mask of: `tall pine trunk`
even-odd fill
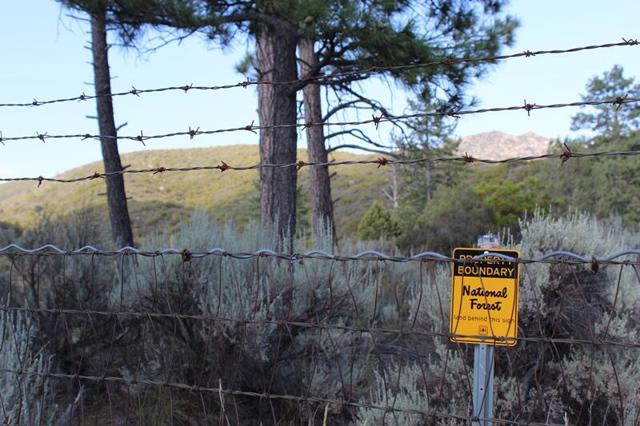
[[[332,245],[335,238],[335,226],[332,201],[329,170],[328,166],[310,167],[310,192],[312,200],[312,226],[317,246],[321,247],[326,242],[324,238],[329,231]],[[328,156],[325,145],[324,128],[321,124],[323,120],[322,115],[321,94],[320,85],[316,83],[310,83],[305,86],[303,90],[305,122],[317,124],[306,128],[308,158],[310,162],[327,162]],[[298,44],[299,53],[301,61],[301,75],[306,75],[318,64],[318,59],[314,49],[314,44],[312,40],[303,37]]]
[[[95,89],[98,96],[96,100],[99,125],[101,147],[105,172],[109,173],[122,171],[122,167],[116,137],[117,133],[115,124],[111,94],[110,73],[108,59],[108,50],[105,11],[93,13],[91,19],[92,48],[93,60]],[[108,176],[106,180],[107,200],[113,239],[117,246],[133,246],[133,238],[125,191],[123,174]]]
[[[260,169],[261,207],[261,222],[266,229],[276,231],[278,249],[292,249],[296,223],[296,197],[297,171],[295,167],[277,168],[264,168]],[[261,81],[290,81],[297,79],[296,58],[296,34],[287,28],[279,28],[261,23],[257,32],[257,44],[256,63]],[[296,92],[287,85],[258,84],[258,89],[260,126],[269,126],[292,125],[296,123]],[[264,129],[260,131],[260,158],[262,163],[277,164],[296,162],[297,132],[295,127]]]

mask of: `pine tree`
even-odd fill
[[[118,246],[133,246],[134,242],[126,195],[123,174],[117,174],[123,170],[119,153],[111,92],[111,80],[108,56],[109,47],[107,41],[107,6],[105,1],[91,1],[84,4],[73,1],[62,1],[68,6],[86,13],[90,16],[91,28],[91,42],[98,121],[99,125],[100,141],[105,172],[110,174],[106,179],[106,187],[107,201],[113,241]]]
[[[511,42],[516,22],[501,12],[506,0],[442,0],[434,2],[403,0],[265,0],[230,2],[215,0],[110,0],[111,16],[116,24],[134,32],[145,25],[183,31],[187,34],[203,32],[216,41],[227,44],[239,30],[256,41],[255,66],[259,82],[280,82],[298,78],[296,59],[301,61],[302,79],[298,84],[284,85],[258,84],[260,125],[269,127],[260,131],[261,161],[265,163],[295,163],[297,139],[295,129],[289,126],[296,123],[296,92],[304,90],[310,160],[325,162],[327,158],[326,140],[339,134],[356,133],[348,130],[325,136],[320,124],[339,112],[349,108],[366,106],[383,115],[391,115],[380,102],[359,92],[353,84],[371,77],[367,72],[320,81],[329,86],[340,98],[349,98],[322,115],[319,85],[309,82],[308,77],[340,73],[373,67],[384,67],[431,62],[450,56],[489,55],[499,52],[502,46]],[[436,98],[446,98],[451,105],[461,104],[465,86],[472,77],[482,74],[488,64],[456,62],[409,70],[390,70],[379,75],[393,78],[412,90],[419,100],[429,102]],[[295,168],[263,168],[261,172],[261,222],[268,227],[275,226],[280,239],[294,236],[296,219],[296,190],[297,174]],[[316,168],[312,173],[313,225],[317,234],[334,229],[328,168]],[[73,0],[85,3],[93,0]]]
[[[303,76],[312,77],[346,72],[374,67],[380,68],[433,62],[454,56],[496,55],[504,45],[510,44],[517,22],[501,13],[504,1],[450,1],[430,2],[408,1],[333,1],[309,1],[300,6],[302,33],[298,48]],[[312,82],[303,88],[309,161],[326,162],[330,151],[326,146],[327,141],[335,136],[351,135],[371,146],[370,151],[377,152],[384,148],[356,129],[340,131],[325,136],[322,126],[314,125],[327,120],[344,109],[368,107],[375,113],[391,118],[391,113],[377,100],[358,90],[356,83],[372,76],[367,74],[355,74],[347,77],[330,78]],[[375,75],[395,80],[414,92],[416,99],[414,103],[418,110],[436,103],[454,109],[464,103],[463,92],[471,77],[482,75],[488,64],[459,63],[400,71],[391,70]],[[319,236],[325,228],[335,231],[328,168],[317,167],[311,171],[310,190],[313,197],[313,216],[314,230]],[[323,117],[320,85],[329,86],[343,101],[333,107]],[[410,146],[414,154],[418,147],[423,151],[430,149],[419,142]],[[439,130],[454,128],[440,123]],[[429,20],[418,19],[419,15],[428,16]],[[332,150],[353,145],[339,145]],[[433,185],[428,184],[429,191],[433,192]],[[427,168],[427,178],[432,175]]]
[[[572,117],[571,130],[588,129],[596,133],[599,139],[614,141],[622,137],[628,137],[640,127],[640,107],[636,104],[614,106],[606,104],[602,105],[591,106]],[[586,86],[586,93],[581,98],[586,101],[621,98],[625,97],[636,98],[640,97],[640,84],[636,83],[634,78],[625,78],[623,68],[619,65],[615,65],[612,69],[606,72],[601,76],[596,76],[589,80]]]

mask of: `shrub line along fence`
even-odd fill
[[[445,309],[447,296],[441,281],[428,283],[423,268],[435,268],[446,276],[450,265],[456,263],[455,259],[436,253],[424,253],[409,257],[398,257],[372,251],[365,251],[352,256],[336,256],[320,251],[314,251],[299,255],[288,255],[263,249],[253,253],[219,249],[203,252],[174,249],[146,250],[126,248],[121,251],[102,251],[88,246],[76,251],[62,249],[51,244],[31,250],[15,245],[0,248],[0,258],[8,262],[9,280],[4,306],[0,306],[3,321],[14,323],[20,319],[10,315],[23,314],[42,324],[55,323],[59,329],[50,339],[61,338],[60,333],[72,340],[79,327],[97,332],[108,320],[113,324],[112,336],[105,341],[105,352],[115,351],[122,334],[132,327],[159,327],[158,337],[164,333],[180,335],[179,328],[201,328],[209,331],[213,345],[223,334],[245,328],[244,334],[253,335],[245,329],[254,329],[255,336],[279,334],[278,340],[290,335],[291,340],[303,334],[320,333],[314,339],[322,340],[323,332],[335,340],[347,334],[374,341],[373,346],[384,346],[392,342],[405,341],[403,351],[416,342],[429,340],[446,342],[452,335],[442,330],[447,316]],[[226,387],[224,378],[218,377],[214,385],[196,380],[192,383],[173,379],[169,371],[163,379],[146,377],[145,370],[115,376],[113,368],[103,367],[102,374],[91,374],[79,364],[76,371],[54,371],[31,368],[31,364],[22,359],[16,366],[0,365],[0,372],[24,378],[29,377],[75,383],[75,387],[83,390],[83,386],[104,387],[119,385],[136,388],[145,387],[186,392],[192,395],[208,394],[220,399],[234,397],[264,401],[299,404],[319,407],[320,412],[325,411],[323,421],[326,425],[328,411],[334,416],[349,409],[381,413],[383,422],[400,425],[435,424],[443,420],[451,424],[469,424],[480,419],[458,412],[448,412],[436,409],[423,409],[418,405],[395,404],[398,396],[381,398],[354,398],[348,394],[314,395],[310,388],[297,393],[279,392],[267,385],[259,390]],[[619,350],[640,350],[640,340],[623,339],[619,332],[615,313],[622,302],[620,295],[625,268],[638,278],[637,266],[640,262],[640,250],[623,250],[612,255],[586,256],[567,251],[557,251],[530,258],[517,259],[525,269],[529,267],[568,268],[567,277],[580,275],[582,291],[588,286],[583,271],[594,276],[606,268],[616,267],[620,269],[616,274],[615,297],[610,308],[612,315],[603,318],[603,329],[589,338],[549,335],[540,330],[540,334],[518,332],[519,345],[544,345],[561,352],[565,346],[570,348],[593,347],[595,351],[601,350],[609,357],[618,388],[617,393],[621,402],[633,403],[633,395],[625,394],[623,380],[616,364],[623,361],[616,360]],[[255,306],[247,317],[247,312],[232,317],[222,303],[231,301],[232,297],[224,297],[230,284],[220,276],[210,277],[215,270],[222,271],[224,258],[228,262],[237,262],[241,269],[250,264],[255,277],[235,285],[243,288],[252,300],[266,283],[261,277],[266,276],[268,281],[279,282],[277,270],[291,281],[283,289],[267,297],[271,306],[289,290],[295,292],[295,282],[304,282],[295,278],[289,265],[304,269],[304,276],[312,275],[327,265],[331,268],[328,275],[320,274],[314,291],[327,290],[333,293],[334,302],[326,301],[328,306],[340,306],[346,299],[352,299],[354,312],[362,308],[353,292],[364,291],[364,287],[374,287],[375,299],[372,312],[363,315],[365,319],[352,318],[345,323],[342,315],[279,312],[275,308],[265,318]],[[98,258],[114,261],[120,270],[114,277],[120,277],[120,284],[116,283],[111,298],[120,299],[115,305],[116,309],[100,309],[80,306],[57,308],[56,304],[78,306],[78,301],[67,300],[79,296],[65,293],[72,289],[67,287],[82,264],[88,265],[94,275],[90,281],[81,285],[100,287],[94,281],[100,279],[93,269],[101,267]],[[386,327],[380,317],[383,310],[382,294],[403,292],[401,282],[384,284],[384,267],[387,263],[401,267],[409,267],[414,262],[421,268],[411,311],[405,318],[395,321],[400,327]],[[183,290],[169,288],[188,278],[195,286],[202,279],[208,283],[204,294],[216,294],[209,308],[202,308],[209,313],[189,313],[190,309],[158,301],[151,295]],[[39,285],[40,278],[30,282],[28,269],[47,266],[38,275],[51,271],[58,271],[58,278],[48,277],[51,283],[58,283],[55,300],[47,303],[53,307],[42,306],[36,295],[28,297],[29,291],[26,287]],[[359,287],[348,278],[342,295],[333,280],[331,270],[335,264],[362,266],[372,281],[358,290],[351,287]],[[568,424],[550,420],[542,422],[533,418],[525,421],[496,418],[491,420],[494,424],[533,425],[555,425]],[[465,358],[463,345],[457,344],[454,352],[447,351],[445,364],[438,366],[438,380],[442,382],[448,373],[447,363],[450,357]],[[140,261],[153,262],[152,278],[147,288],[134,272],[143,267]],[[435,322],[431,331],[419,319],[419,312],[436,310],[440,309],[439,324]],[[384,384],[384,392],[393,392],[403,379],[400,369],[395,377],[391,371]],[[173,261],[170,271],[160,278],[157,269],[162,269],[155,259]],[[25,290],[24,306],[11,305],[12,295]],[[324,349],[332,354],[326,362],[343,351],[338,342],[332,342],[333,349]],[[123,281],[127,268],[126,261],[131,263],[128,275],[133,276],[127,287]],[[231,403],[224,401],[218,404],[223,416]],[[428,362],[430,354],[416,354],[418,362]],[[466,364],[460,372],[462,381],[469,379]],[[413,421],[393,419],[395,415],[408,415]],[[428,399],[424,393],[416,390],[414,397]],[[473,259],[461,263],[471,263],[482,260],[483,255]],[[82,424],[91,424],[88,418],[80,416]],[[355,359],[360,349],[354,348],[351,355]],[[435,291],[435,295],[425,292],[429,288]],[[49,343],[43,346],[40,351],[48,350]],[[5,323],[2,335],[7,339]],[[198,279],[198,268],[202,268],[200,276],[204,278]],[[501,356],[510,357],[507,349]],[[150,306],[144,300],[155,300]],[[217,255],[220,263],[216,263],[213,256]],[[119,416],[112,414],[112,423]],[[163,284],[166,279],[176,282]],[[285,303],[290,311],[296,309]],[[131,298],[130,292],[140,295]],[[177,272],[180,277],[171,278]],[[321,361],[312,359],[312,364]],[[172,293],[171,298],[180,297]],[[180,350],[172,347],[171,352]],[[246,400],[239,405],[248,404]]]

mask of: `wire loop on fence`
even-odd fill
[[[76,249],[65,249],[52,244],[48,244],[32,249],[24,248],[14,243],[0,248],[0,256],[46,256],[50,255],[59,256],[125,256],[130,255],[146,257],[158,257],[166,255],[178,255],[182,256],[185,250],[190,253],[190,259],[196,259],[211,256],[227,257],[240,260],[247,260],[262,257],[268,257],[295,262],[306,259],[341,261],[387,261],[396,263],[419,262],[431,261],[449,263],[461,263],[461,261],[439,253],[427,251],[410,256],[400,256],[390,255],[374,250],[367,250],[351,255],[332,254],[326,251],[316,249],[300,253],[289,253],[279,252],[266,248],[251,252],[232,252],[222,248],[214,248],[207,250],[200,250],[171,248],[148,250],[128,246],[115,250],[103,250],[89,245]],[[575,264],[592,265],[594,261],[601,265],[640,265],[640,249],[628,249],[614,254],[598,256],[592,255],[584,255],[562,250],[554,251],[532,258],[522,258],[514,259],[498,253],[482,254],[464,262],[479,262],[487,256],[496,257],[512,262],[523,264],[539,263],[558,264]],[[629,257],[636,257],[631,261]]]

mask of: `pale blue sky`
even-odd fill
[[[0,102],[23,102],[92,93],[92,87],[83,83],[92,81],[89,51],[84,48],[89,39],[86,24],[69,18],[56,2],[49,0],[0,0]],[[618,64],[624,66],[626,75],[640,79],[640,47],[622,47],[581,53],[503,61],[471,89],[471,93],[479,98],[482,107],[520,105],[524,99],[532,103],[570,102],[578,99],[588,79]],[[640,38],[637,19],[640,14],[640,0],[599,1],[595,0],[515,0],[508,9],[523,23],[516,34],[516,45],[507,52],[570,47],[619,41],[623,38]],[[121,132],[128,134],[154,134],[200,127],[204,129],[243,126],[257,119],[255,88],[211,92],[163,93],[115,99],[116,121],[130,123]],[[180,44],[173,44],[150,54],[140,55],[136,52],[113,48],[110,56],[114,90],[126,90],[133,86],[140,89],[172,85],[196,84],[209,85],[240,82],[243,78],[233,70],[245,50],[245,46],[238,44],[228,51],[219,51],[196,35]],[[9,142],[0,148],[0,177],[53,175],[101,157],[98,141],[41,141]],[[48,105],[36,108],[0,108],[0,129],[5,137],[42,133],[97,133],[95,121],[84,117],[95,114],[95,104],[91,102]],[[568,136],[570,119],[575,109],[534,111],[530,118],[523,112],[466,116],[459,120],[457,134],[462,136],[485,131],[498,130],[515,134],[531,131],[550,137]],[[191,141],[186,137],[149,142],[146,147],[132,142],[121,143],[121,152],[146,149],[192,147],[257,142],[257,136],[247,132],[210,136],[200,136]],[[405,106],[403,96],[377,84],[367,88],[374,93],[389,100],[393,111],[402,112]],[[378,136],[384,143],[389,136],[382,130]]]

